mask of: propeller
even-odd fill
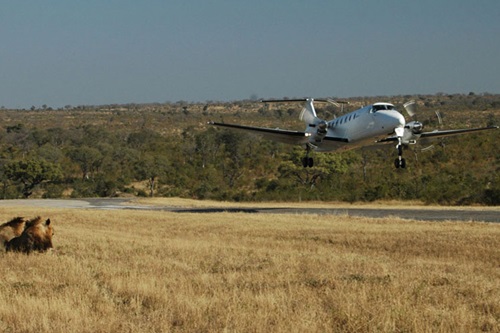
[[[415,144],[420,136],[424,127],[422,123],[416,120],[416,103],[413,99],[403,104],[404,108],[408,114],[413,120],[405,124],[404,128],[397,128],[395,129],[398,142],[396,146],[398,153],[398,157],[395,161],[395,168],[406,168],[406,162],[403,156],[403,147],[407,146],[410,144]]]
[[[300,114],[300,120],[304,121],[308,127],[316,128],[315,133],[313,134],[315,142],[321,142],[327,133],[328,127],[328,122],[318,117],[315,109],[313,104],[315,100],[311,98],[308,98],[304,101],[306,102]],[[321,100],[319,101],[323,102],[327,102],[331,103],[331,101]]]
[[[316,99],[310,98],[300,98],[298,99],[276,99],[274,100],[270,99],[266,100],[266,99],[261,100],[261,102],[266,103],[281,103],[302,102],[306,102],[305,106],[302,109],[300,114],[299,119],[306,123],[306,125],[314,127],[321,123],[321,127],[325,127],[324,123],[328,126],[327,122],[322,119],[318,118],[313,104],[314,102],[329,103],[337,107],[341,106],[342,112],[344,104],[349,104],[348,101],[339,100],[335,100],[331,98],[320,98]]]
[[[416,120],[417,109],[416,108],[416,101],[412,100],[405,103],[403,104],[404,108],[408,114],[413,120],[405,125],[405,137],[410,137],[417,136],[422,133],[424,126],[422,123]]]
[[[403,104],[404,108],[408,114],[413,120],[405,125],[405,131],[408,134],[404,137],[411,137],[416,136],[415,141],[423,131],[424,125],[422,122],[416,120],[417,116],[417,104],[413,99]],[[434,111],[438,124],[438,128],[440,128],[442,124],[442,117],[439,111]],[[424,148],[421,148],[421,152],[435,148],[432,144]],[[430,119],[424,122],[428,124],[433,121]]]
[[[434,111],[435,116],[437,117],[433,121],[430,117],[426,122],[426,124],[433,124],[433,123],[437,124],[437,129],[441,129],[443,124],[442,116],[440,112],[438,111]],[[419,149],[423,152],[431,150],[435,148],[435,144],[430,144],[426,147]],[[422,139],[422,143],[429,143],[430,140],[424,139]],[[444,138],[441,138],[441,145],[444,145]],[[435,120],[437,120],[437,123],[435,123]]]
[[[308,125],[315,125],[319,122],[321,121],[317,116],[316,112],[313,105],[312,104],[307,104],[306,107],[303,107],[300,114],[299,119],[304,122]]]

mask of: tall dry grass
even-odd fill
[[[429,223],[388,219],[371,219],[340,216],[248,214],[180,214],[163,212],[36,209],[19,212],[19,208],[1,208],[0,222],[18,215],[51,217],[55,229],[53,253],[28,255],[0,252],[0,331],[7,332],[480,332],[500,332],[500,226],[495,224],[471,223]]]

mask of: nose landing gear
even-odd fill
[[[398,157],[399,158],[395,159],[394,164],[396,168],[402,168],[402,169],[406,168],[406,160],[402,157],[403,153],[403,146],[401,138],[399,138],[399,142],[397,146],[396,147],[398,151]]]
[[[406,168],[406,162],[404,158],[397,158],[394,163],[396,168],[404,168],[402,169]]]

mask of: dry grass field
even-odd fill
[[[500,225],[483,223],[439,223],[408,221],[396,219],[372,219],[343,216],[246,214],[242,213],[186,214],[146,211],[54,209],[1,207],[0,218],[2,223],[17,215],[50,217],[55,228],[53,252],[45,254],[0,253],[0,332],[500,332]]]

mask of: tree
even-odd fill
[[[137,162],[135,167],[138,180],[139,179],[144,180],[148,180],[148,184],[151,198],[153,196],[157,178],[165,175],[169,168],[169,164],[168,160],[165,156],[159,155],[148,154],[144,154],[144,156]]]
[[[82,147],[73,149],[69,153],[69,157],[76,163],[80,166],[82,173],[82,179],[89,178],[91,173],[95,171],[100,165],[103,157],[99,150],[92,147],[84,146]]]
[[[62,174],[61,170],[59,166],[41,159],[33,159],[35,158],[26,160],[16,161],[7,164],[4,168],[4,173],[9,180],[22,183],[23,187],[22,192],[24,197],[27,198],[31,195],[34,188],[43,182],[51,182],[60,179]]]

